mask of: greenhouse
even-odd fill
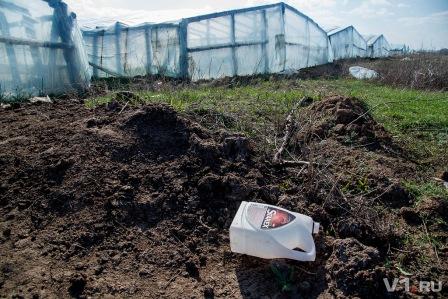
[[[390,52],[389,52],[391,56],[400,56],[408,54],[410,51],[408,46],[404,44],[391,44]]]
[[[379,35],[375,36],[371,36],[367,38],[366,37],[368,49],[367,52],[367,56],[371,57],[372,58],[387,57],[390,55],[389,50],[390,52],[390,46],[384,35]]]
[[[121,23],[105,28],[83,30],[83,36],[90,63],[96,77],[150,75],[164,75],[174,77],[188,77],[194,80],[216,78],[228,76],[275,73],[287,72],[332,61],[332,52],[326,32],[312,20],[287,4],[280,3],[275,4],[222,12],[183,19],[177,22],[157,24],[146,23],[136,26],[127,26]]]
[[[32,95],[62,93],[74,90],[83,90],[89,86],[91,76],[82,40],[82,36],[76,21],[76,15],[68,10],[67,5],[61,1],[55,0],[38,1],[20,0],[0,0],[0,97],[6,97],[10,95]]]
[[[89,87],[92,74],[95,78],[158,75],[196,80],[258,74],[291,73],[304,68],[328,63],[336,59],[359,57],[383,57],[389,55],[390,45],[382,35],[364,39],[352,25],[326,33],[319,25],[296,9],[284,3],[280,3],[227,11],[187,18],[168,23],[144,23],[132,26],[119,22],[109,26],[79,29],[75,15],[62,0],[0,0],[0,97],[19,95],[57,94],[83,90]]]
[[[329,31],[328,34],[333,51],[334,58],[335,60],[342,59],[361,57],[366,57],[367,53],[367,44],[365,40],[359,32],[352,26],[347,26],[349,27],[339,28]]]

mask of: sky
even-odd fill
[[[448,48],[448,0],[286,0],[284,2],[296,8],[310,17],[325,29],[353,25],[362,34],[384,34],[391,44],[406,44],[415,49],[433,49]],[[279,2],[267,0],[64,0],[76,14],[81,26],[91,27],[112,23],[118,20],[131,25],[144,22],[163,22],[213,12]]]

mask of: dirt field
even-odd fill
[[[332,97],[311,104],[300,112],[288,152],[311,163],[307,165],[271,164],[270,157],[260,151],[253,140],[221,130],[209,131],[197,123],[194,117],[177,113],[168,106],[147,104],[134,107],[114,102],[88,110],[81,101],[61,101],[51,104],[24,104],[0,110],[0,297],[35,298],[80,297],[217,298],[314,298],[349,297],[376,298],[413,297],[418,294],[417,279],[447,281],[447,251],[436,251],[430,246],[415,248],[408,240],[409,236],[435,232],[446,242],[448,202],[433,197],[416,207],[414,198],[401,184],[401,179],[417,176],[416,165],[409,160],[387,131],[374,120],[361,102],[352,98]],[[268,261],[230,253],[228,229],[239,204],[243,200],[269,203],[309,215],[323,227],[317,239],[317,262]],[[406,272],[396,265],[416,266],[411,281],[411,292],[406,292],[400,284],[396,293],[387,293],[383,278],[405,278]],[[439,262],[433,264],[420,262],[422,248],[427,259]],[[446,289],[434,296],[448,296]]]

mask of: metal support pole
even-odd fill
[[[19,86],[21,82],[21,80],[19,72],[17,66],[18,66],[15,52],[14,45],[9,44],[5,44],[6,51],[8,58],[11,71],[12,79],[13,83],[17,86]],[[5,16],[1,11],[0,13],[0,29],[3,35],[7,37],[10,37],[9,25]]]
[[[93,38],[93,51],[92,56],[93,64],[97,65],[99,64],[98,61],[98,34],[100,33],[96,32]],[[93,76],[96,78],[100,77],[99,76],[98,68],[93,68]]]
[[[279,49],[280,53],[281,62],[280,62],[282,67],[282,71],[285,71],[286,67],[286,45],[285,26],[285,5],[282,1],[281,6],[281,20],[280,18],[281,24],[281,29],[282,41],[281,39],[282,44]]]
[[[146,73],[147,75],[151,75],[152,63],[152,31],[150,27],[148,26],[149,27],[145,27],[145,37],[146,57]]]
[[[310,56],[311,50],[311,44],[310,27],[310,22],[308,18],[306,21],[306,32],[307,48],[307,55],[306,66],[304,67],[308,67],[309,65]]]
[[[54,42],[40,41],[28,39],[11,37],[6,37],[0,36],[0,43],[4,43],[6,45],[17,45],[35,47],[49,48],[68,49],[73,48],[73,45],[68,44],[60,42]]]
[[[354,50],[355,52],[354,39],[354,30],[352,26],[351,31],[350,39],[351,37],[350,43],[351,51],[350,56],[351,58],[356,57],[358,57],[358,55],[355,56]]]
[[[238,65],[236,55],[236,46],[235,27],[235,15],[233,12],[231,15],[231,40],[232,64],[232,72],[233,76],[236,76],[238,73]]]
[[[124,37],[124,43],[125,41],[124,48],[124,57],[123,70],[123,74],[126,76],[128,72],[127,73],[128,67],[128,57],[129,39],[129,28],[125,28],[123,31],[125,36]]]
[[[267,50],[268,37],[267,35],[268,27],[266,14],[266,10],[262,10],[262,42],[263,40],[262,49],[262,55],[264,59],[264,72],[265,74],[269,73],[269,60]]]
[[[122,74],[123,73],[122,71],[121,52],[121,26],[119,22],[118,21],[115,25],[115,45],[116,65],[116,71],[118,74]]]
[[[48,82],[47,83],[50,90],[54,89],[55,86],[57,86],[57,78],[55,77],[58,73],[56,60],[57,54],[59,50],[58,48],[50,48],[49,51],[49,56],[47,72],[48,76]],[[59,41],[58,23],[56,19],[55,15],[52,16],[50,36],[50,41],[55,43]]]
[[[179,40],[180,54],[179,56],[180,72],[179,76],[182,78],[188,78],[189,74],[189,69],[188,71],[189,66],[188,55],[188,48],[187,33],[188,21],[184,19],[180,22],[178,32]]]
[[[81,63],[79,59],[76,47],[72,38],[73,32],[73,28],[76,17],[75,13],[68,13],[67,5],[63,2],[53,1],[48,4],[54,8],[54,12],[53,25],[57,24],[57,33],[58,31],[62,42],[70,45],[74,45],[74,47],[67,48],[63,49],[63,53],[68,69],[69,76],[71,84],[75,89],[83,89],[86,79],[83,75],[84,70],[81,70],[80,67]]]

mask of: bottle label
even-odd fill
[[[291,222],[295,219],[295,216],[283,210],[273,207],[266,206],[261,204],[251,204],[248,209],[248,219],[250,223],[254,226],[264,230],[268,229],[277,228],[285,225]]]

